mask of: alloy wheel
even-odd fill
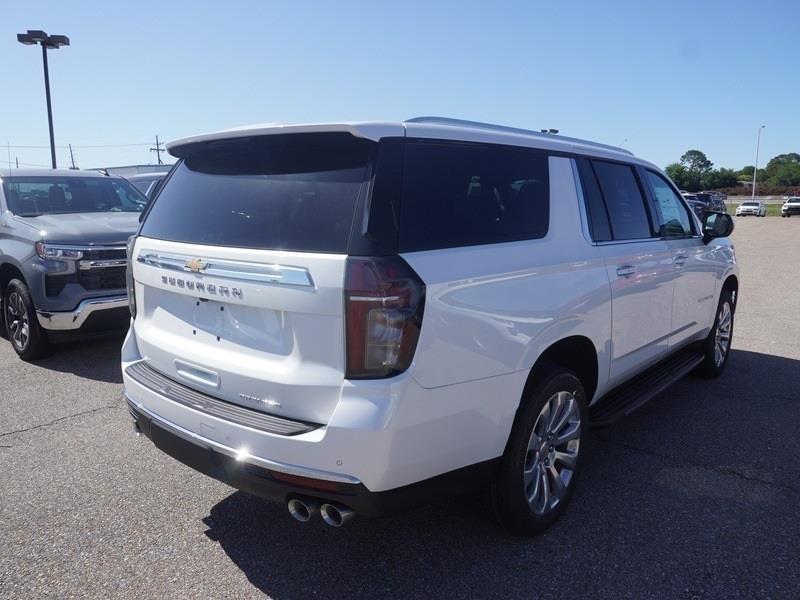
[[[572,392],[560,391],[549,398],[538,415],[529,440],[524,470],[524,487],[527,501],[530,508],[536,514],[545,515],[555,508],[564,496],[573,478],[577,464],[581,433],[581,420],[578,402]]]
[[[18,350],[22,351],[26,348],[30,337],[30,330],[28,313],[21,295],[15,291],[9,295],[7,305],[7,319],[9,332],[12,342]]]
[[[720,309],[715,337],[714,358],[716,367],[720,367],[724,362],[728,352],[730,343],[732,326],[732,312],[730,302],[724,301]]]

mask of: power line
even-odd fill
[[[131,143],[129,144],[113,144],[91,145],[72,145],[73,148],[82,149],[102,148],[121,147],[138,147],[151,145],[148,143]],[[33,145],[9,145],[10,148],[19,149],[49,149],[51,146]],[[55,147],[59,149],[66,149],[70,146],[69,144]]]

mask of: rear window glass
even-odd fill
[[[611,222],[612,233],[615,240],[623,240],[649,238],[653,236],[645,207],[644,200],[631,167],[627,165],[597,161],[592,161],[607,208]]]
[[[407,144],[404,168],[401,206],[400,251],[410,251],[541,238],[547,234],[549,221],[548,155],[538,151],[501,146],[419,142]]]
[[[164,186],[142,226],[142,235],[159,239],[200,244],[263,249],[340,253],[346,252],[359,191],[363,183],[373,143],[347,135],[326,134],[311,136],[294,135],[253,138],[213,144],[184,159]]]

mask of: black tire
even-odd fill
[[[729,358],[734,330],[735,306],[732,290],[723,288],[715,315],[714,325],[703,345],[704,360],[698,367],[698,372],[708,378],[715,378],[720,376],[724,370]],[[720,362],[717,352],[717,333],[720,329],[720,323],[725,314],[725,305],[727,305],[730,316],[730,324],[727,334],[727,346]],[[721,336],[726,335],[722,332]]]
[[[3,314],[6,333],[13,349],[23,360],[30,361],[49,355],[52,350],[46,332],[39,324],[34,304],[29,290],[26,284],[18,279],[12,279],[6,287],[3,302]],[[27,328],[27,335],[19,335],[19,327]]]
[[[585,452],[585,444],[588,421],[585,393],[581,382],[573,372],[560,366],[547,364],[537,368],[535,385],[525,394],[513,425],[502,461],[489,489],[489,505],[494,516],[503,526],[516,533],[534,535],[550,527],[564,512],[574,491],[581,464],[581,452]],[[558,431],[565,435],[572,431],[577,437],[578,445],[577,450],[549,441],[546,435],[542,435],[542,446],[550,446],[548,456],[555,457],[554,446],[576,454],[574,464],[557,502],[551,507],[546,499],[540,504],[548,507],[541,513],[535,512],[528,501],[528,492],[538,478],[540,486],[544,485],[538,477],[531,477],[532,483],[526,485],[524,472],[527,466],[536,464],[546,472],[542,477],[553,483],[548,483],[545,489],[554,491],[555,480],[552,471],[561,460],[554,459],[551,467],[542,467],[552,463],[539,461],[539,452],[529,450],[529,444],[535,426],[541,426],[540,418],[546,404],[553,402],[559,392],[567,392],[576,404],[562,404],[576,409],[572,413],[580,416],[577,426],[573,419],[566,421]]]

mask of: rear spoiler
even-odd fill
[[[197,135],[179,139],[166,144],[168,152],[175,157],[182,158],[192,154],[198,149],[210,143],[265,136],[295,134],[332,133],[346,133],[355,137],[377,142],[384,137],[404,137],[405,129],[401,123],[372,123],[285,124],[269,124],[244,127]]]

